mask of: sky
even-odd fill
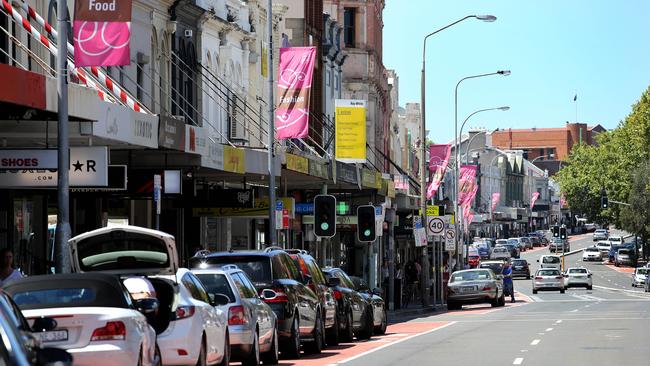
[[[612,129],[630,113],[631,107],[650,84],[650,0],[549,0],[543,1],[521,0],[486,1],[472,0],[387,0],[384,12],[383,61],[386,68],[396,70],[399,78],[399,103],[420,102],[420,79],[423,37],[467,15],[489,14],[497,16],[496,22],[489,23],[470,18],[429,38],[427,42],[426,69],[427,127],[430,139],[437,143],[450,142],[454,136],[454,87],[462,77],[511,69],[511,76],[492,76],[464,81],[458,89],[458,114],[459,126],[468,115],[479,109],[510,106],[510,111],[490,111],[477,114],[468,121],[464,131],[470,128],[528,128],[560,127],[576,120],[577,103],[577,121]]]

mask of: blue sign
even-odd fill
[[[306,215],[310,215],[314,213],[314,204],[312,203],[296,203],[295,206],[295,213],[297,214]]]
[[[382,208],[380,205],[379,207],[375,207],[375,216],[381,216],[382,212]]]
[[[283,205],[282,201],[276,201],[276,206],[275,210],[278,211],[282,211],[283,209]]]

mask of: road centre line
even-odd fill
[[[554,323],[558,324],[562,323],[562,320],[558,320]]]
[[[524,359],[522,358],[517,358],[513,361],[513,365],[520,365],[522,364]]]
[[[432,333],[436,331],[441,330],[450,326],[457,323],[457,321],[452,321],[448,323],[421,333],[414,334],[391,343],[380,346],[351,357],[340,361],[334,364],[341,364],[349,362],[375,352],[383,349],[403,342],[411,339],[417,337]]]
[[[540,343],[540,339],[536,339],[534,340],[529,344],[533,346],[540,344],[538,343]]]
[[[553,330],[553,328],[547,328],[545,331],[545,332],[549,332]]]

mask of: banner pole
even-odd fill
[[[267,21],[268,43],[267,51],[268,55],[267,69],[268,73],[268,121],[269,125],[268,132],[268,152],[269,204],[269,239],[266,246],[276,246],[276,237],[275,212],[276,206],[275,183],[275,173],[274,169],[275,165],[274,146],[275,133],[274,120],[274,112],[275,101],[274,101],[273,52],[274,45],[273,38],[273,0],[268,0],[267,5]]]

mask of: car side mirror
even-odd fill
[[[539,260],[537,260],[537,263],[539,263]]]
[[[154,298],[145,298],[143,299],[135,300],[134,303],[135,308],[142,314],[147,315],[154,314],[158,309],[160,304],[158,300]]]
[[[339,286],[341,282],[340,278],[334,277],[330,277],[328,280],[328,286],[331,287],[335,287]]]
[[[32,326],[32,331],[35,332],[42,332],[54,330],[58,325],[57,321],[55,319],[46,317],[38,317],[40,318],[36,318]]]
[[[209,294],[212,306],[222,306],[227,304],[230,302],[230,298],[227,296],[223,294],[219,293],[215,293],[213,294]]]
[[[36,352],[37,364],[42,365],[72,366],[73,362],[72,356],[66,351],[62,349],[56,348],[39,348]]]
[[[274,291],[270,289],[263,289],[261,295],[260,294],[261,299],[266,300],[272,300],[276,298],[277,297],[277,293]]]

